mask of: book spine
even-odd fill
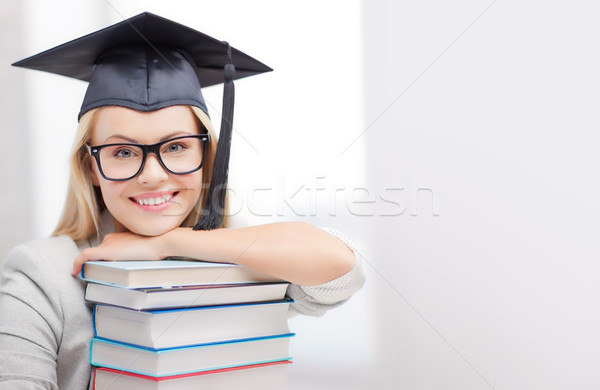
[[[92,315],[93,333],[95,338],[97,336],[96,319],[96,313],[98,305],[94,304],[96,305],[93,306]]]

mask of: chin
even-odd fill
[[[180,222],[176,224],[162,224],[164,225],[156,224],[151,224],[140,226],[124,226],[131,232],[139,235],[146,236],[158,236],[166,233],[180,226]]]

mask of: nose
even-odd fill
[[[168,173],[164,169],[160,163],[156,155],[152,154],[149,154],[146,159],[142,172],[137,176],[137,180],[139,184],[153,184],[161,182],[168,178]]]

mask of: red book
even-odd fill
[[[196,388],[208,388],[212,390],[229,390],[235,388],[244,388],[244,390],[282,390],[286,388],[287,378],[287,368],[291,361],[280,361],[276,362],[221,369],[188,374],[160,377],[153,377],[106,368],[94,368],[92,376],[94,390],[180,390]]]

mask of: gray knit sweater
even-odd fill
[[[91,370],[89,362],[89,344],[93,334],[91,306],[83,300],[85,283],[70,275],[73,259],[85,248],[98,242],[76,243],[68,236],[59,236],[19,245],[9,253],[4,261],[0,283],[0,390],[41,389],[81,390],[88,388]],[[307,286],[289,285],[288,295],[296,301],[291,307],[291,311],[316,316],[323,315],[327,310],[344,302],[365,284],[361,258],[355,250],[356,259],[354,268],[346,274],[336,279],[318,286]],[[353,249],[346,238],[329,229],[330,234],[337,236]]]

